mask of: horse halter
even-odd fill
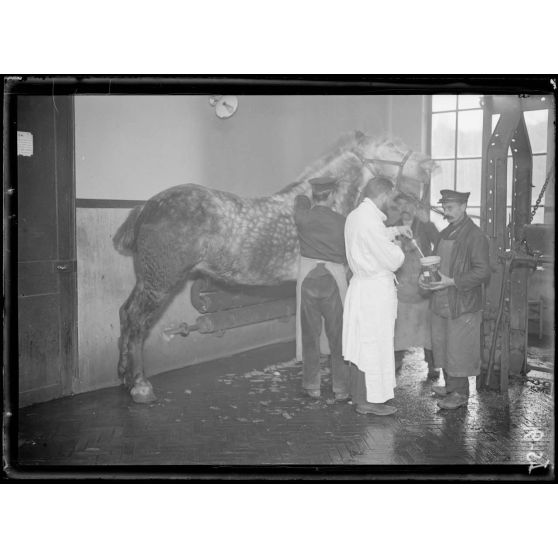
[[[394,185],[397,190],[402,176],[404,166],[414,151],[410,150],[406,152],[401,161],[364,158],[354,151],[353,152],[361,162],[371,172],[373,176],[379,176],[372,165],[376,163],[386,164],[398,166],[399,168]]]
[[[397,161],[377,159],[363,158],[355,151],[352,152],[370,172],[374,176],[380,176],[370,164],[379,163],[394,165],[399,167],[394,186],[394,189],[398,189],[401,179],[404,167],[413,152],[412,150],[408,150],[403,157],[401,161]],[[431,208],[429,204],[425,204],[425,202],[412,194],[407,193],[408,196],[421,207],[431,209],[438,213],[440,211],[435,208]]]

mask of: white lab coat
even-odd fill
[[[347,216],[345,228],[345,240],[348,263],[353,274],[345,298],[343,326],[343,357],[357,366],[365,375],[368,401],[372,403],[382,403],[394,397],[395,377],[394,348],[394,326],[397,313],[397,296],[394,273],[404,262],[404,252],[392,241],[397,233],[395,229],[385,227],[384,222],[387,218],[370,199],[365,198],[361,204]]]

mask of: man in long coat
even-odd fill
[[[427,292],[420,288],[418,282],[421,268],[420,261],[421,256],[414,243],[408,239],[403,239],[401,247],[405,255],[405,261],[396,274],[398,282],[397,288],[398,298],[397,318],[395,324],[395,352],[396,370],[401,367],[402,361],[406,350],[412,347],[422,347],[424,351],[424,357],[429,369],[428,377],[434,379],[436,375],[434,368],[432,353],[431,334],[430,297]],[[423,256],[430,256],[438,242],[439,233],[435,225],[429,220],[425,210],[417,206],[417,200],[404,194],[400,194],[394,199],[399,208],[400,218],[395,225],[409,225],[413,233],[413,238],[420,248]]]
[[[449,224],[441,233],[435,253],[441,257],[440,277],[442,281],[426,284],[420,280],[421,287],[434,291],[431,303],[432,317],[432,340],[435,365],[444,369],[445,386],[433,386],[434,393],[444,398],[437,403],[439,407],[445,409],[456,409],[467,404],[469,393],[469,376],[476,376],[480,374],[481,355],[480,336],[483,302],[483,287],[489,280],[491,273],[489,261],[489,247],[487,238],[466,214],[466,210],[469,193],[450,190],[441,190],[442,197],[439,201]]]
[[[358,413],[365,414],[390,415],[398,409],[385,403],[394,397],[395,377],[394,348],[394,327],[397,311],[397,297],[394,273],[404,262],[404,253],[394,241],[397,235],[411,236],[410,227],[386,227],[384,222],[387,218],[385,212],[394,194],[393,184],[387,178],[377,177],[370,180],[363,191],[363,202],[348,215],[345,226],[345,242],[347,258],[352,274],[345,300],[343,323],[343,357],[350,362],[350,393]]]

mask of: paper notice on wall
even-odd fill
[[[17,131],[17,155],[25,156],[29,157],[33,155],[33,135],[29,132]]]

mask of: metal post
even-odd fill
[[[510,228],[511,234],[511,247],[517,255],[521,255],[523,248],[521,242],[523,235],[523,227],[530,222],[532,181],[532,151],[523,113],[521,111],[519,121],[514,135],[511,141],[513,164],[512,189],[512,208]],[[509,374],[519,374],[525,369],[528,319],[528,287],[530,268],[523,265],[514,265],[510,274],[509,295],[509,339],[505,341],[509,347]]]
[[[500,299],[504,269],[498,257],[502,255],[509,246],[506,227],[507,221],[507,166],[508,150],[517,128],[521,115],[519,98],[510,96],[503,99],[497,99],[500,113],[500,117],[492,134],[488,137],[487,126],[491,126],[491,121],[495,99],[490,97],[486,98],[485,107],[482,178],[481,195],[481,229],[488,235],[492,273],[491,280],[485,291],[486,298],[483,316],[483,369],[486,370],[488,364],[487,357],[495,330],[495,325]],[[499,382],[491,375],[490,387],[497,389]],[[480,382],[481,386],[486,380],[486,374],[482,374]],[[497,354],[501,355],[502,343]]]

